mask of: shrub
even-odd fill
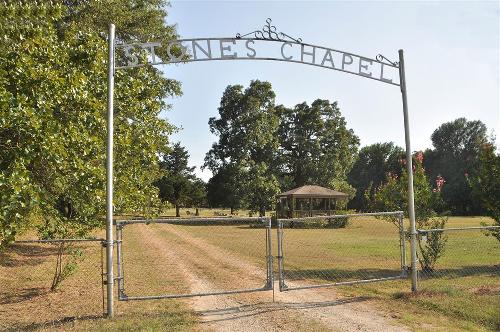
[[[339,228],[345,228],[348,224],[348,217],[342,217],[340,218],[331,218],[327,220],[327,227],[336,229]]]
[[[413,174],[413,178],[415,209],[415,220],[417,229],[444,228],[448,218],[444,216],[438,217],[435,211],[437,204],[442,201],[441,194],[441,190],[445,182],[444,178],[440,176],[436,180],[436,188],[431,188],[422,164],[423,158],[423,154],[418,152],[414,157]],[[400,210],[404,211],[406,217],[408,217],[408,193],[407,189],[408,175],[405,167],[399,176],[395,174],[388,174],[386,183],[377,188],[370,203],[370,207],[372,211],[391,211]],[[432,271],[437,260],[441,257],[444,252],[446,241],[446,236],[440,232],[427,233],[425,237],[418,236],[418,244],[420,251],[422,269],[426,272]],[[399,229],[399,223],[396,216],[384,216],[379,218],[392,222]],[[401,161],[402,166],[406,165],[406,160]],[[367,191],[366,197],[369,197]]]
[[[418,243],[421,256],[420,258],[420,262],[423,273],[430,273],[434,271],[434,266],[437,260],[443,255],[445,250],[445,246],[447,239],[446,235],[442,232],[429,232],[425,233],[420,233],[418,239]],[[437,217],[429,220],[427,225],[429,229],[444,228],[447,221],[447,217]]]

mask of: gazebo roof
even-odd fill
[[[306,198],[347,198],[348,196],[347,194],[316,185],[305,185],[300,187],[284,192],[278,195],[278,197],[283,197],[290,196]]]

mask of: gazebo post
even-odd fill
[[[312,197],[310,197],[309,200],[309,216],[312,217]]]

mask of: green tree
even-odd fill
[[[488,142],[486,126],[480,121],[469,121],[463,117],[458,119],[443,124],[433,132],[431,137],[434,149],[425,151],[425,167],[430,180],[434,179],[439,175],[443,176],[446,180],[447,184],[443,189],[442,195],[446,206],[453,214],[462,215],[481,214],[481,207],[478,201],[473,195],[472,189],[468,180],[469,177],[475,177],[479,166],[479,155],[481,147]]]
[[[237,210],[244,206],[243,195],[243,189],[240,185],[243,181],[239,178],[242,173],[232,165],[226,165],[219,168],[215,174],[210,179],[207,184],[207,199],[210,207],[229,207],[232,215],[236,209]]]
[[[479,197],[482,206],[487,215],[494,219],[496,225],[500,227],[500,155],[496,153],[494,144],[484,144],[480,153],[479,166],[476,176],[471,179],[472,184],[476,197]],[[500,231],[492,231],[491,233],[500,241]]]
[[[264,162],[257,163],[252,161],[250,161],[247,168],[248,172],[245,172],[246,194],[246,205],[253,211],[258,211],[260,216],[264,216],[267,208],[274,208],[276,201],[275,197],[280,191],[279,181],[273,173],[273,169],[269,165]]]
[[[390,142],[388,143],[378,143],[363,147],[359,152],[358,156],[351,170],[348,175],[348,181],[356,190],[356,195],[349,203],[350,207],[358,210],[365,211],[368,207],[369,201],[373,199],[375,189],[386,181],[388,173],[399,176],[401,175],[401,166],[400,162],[404,155],[404,150]],[[367,188],[371,188],[368,194],[368,201],[365,197]]]
[[[193,172],[195,167],[189,167],[188,164],[189,155],[185,148],[180,145],[180,143],[175,143],[171,152],[163,156],[163,159],[160,163],[160,167],[166,173],[162,178],[158,180],[156,184],[159,189],[159,196],[162,201],[167,201],[173,204],[176,210],[176,217],[180,217],[180,207],[192,204],[196,199],[200,199],[197,192],[199,188],[194,186],[200,185],[199,184]],[[204,196],[202,192],[200,196]]]
[[[280,115],[280,122],[278,130],[278,135],[280,142],[280,166],[283,177],[283,183],[288,183],[295,187],[307,184],[316,184],[337,189],[341,186],[346,189],[350,187],[346,182],[348,173],[354,162],[359,144],[359,139],[354,133],[352,129],[348,129],[346,122],[340,111],[337,102],[331,103],[327,100],[316,99],[310,106],[306,103],[298,104],[294,108],[278,107],[278,111]]]
[[[12,241],[18,232],[28,227],[37,226],[42,237],[82,236],[101,224],[99,217],[104,214],[105,190],[105,167],[107,47],[106,36],[108,23],[113,21],[117,28],[117,39],[124,41],[172,40],[177,37],[173,26],[165,25],[165,2],[160,0],[138,1],[75,1],[60,2],[39,1],[11,2],[0,7],[0,239],[1,244]],[[115,206],[118,211],[142,209],[155,203],[150,197],[158,197],[153,182],[160,176],[158,156],[168,144],[168,137],[173,127],[157,116],[167,108],[164,98],[180,94],[180,83],[163,77],[155,68],[147,67],[116,72],[115,129]],[[44,220],[40,223],[34,216],[41,216]]]
[[[276,152],[280,144],[275,134],[278,123],[278,116],[275,109],[275,96],[270,83],[256,80],[251,82],[249,87],[245,91],[241,85],[228,86],[223,95],[219,109],[219,118],[210,118],[209,123],[211,132],[219,137],[218,142],[214,143],[211,150],[206,154],[204,167],[208,167],[214,174],[219,174],[220,170],[230,169],[232,174],[239,182],[231,181],[225,185],[240,186],[240,190],[231,187],[230,192],[242,194],[242,201],[244,201],[248,207],[263,214],[268,207],[273,205],[275,196],[279,190],[278,182],[274,168],[276,163]],[[257,187],[261,190],[257,197],[254,191]]]
[[[417,152],[413,161],[413,179],[416,229],[425,229],[444,228],[447,221],[447,217],[437,215],[434,209],[436,202],[441,199],[440,195],[443,188],[443,182],[437,182],[437,187],[433,189],[429,184],[425,171],[422,164],[423,156],[423,152]],[[406,217],[408,217],[408,192],[407,188],[408,178],[408,174],[405,166],[400,175],[388,173],[385,183],[377,187],[374,194],[371,199],[370,207],[372,211],[395,211],[400,210],[404,211]],[[420,256],[420,264],[424,272],[432,272],[436,261],[441,257],[444,252],[447,239],[443,232],[432,232],[423,236],[419,236],[418,241]],[[382,217],[391,222],[399,228],[397,217]],[[369,187],[366,192],[367,198],[370,199],[371,191]]]
[[[189,199],[187,205],[189,207],[194,207],[199,208],[207,205],[207,190],[206,188],[207,184],[203,180],[198,178],[194,178],[191,182],[191,187],[189,193]]]

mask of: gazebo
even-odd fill
[[[345,199],[349,198],[347,194],[316,185],[306,185],[284,192],[278,195],[279,202],[277,208],[277,216],[280,218],[297,218],[314,216],[319,215],[331,215],[336,208],[336,204],[337,200]]]

